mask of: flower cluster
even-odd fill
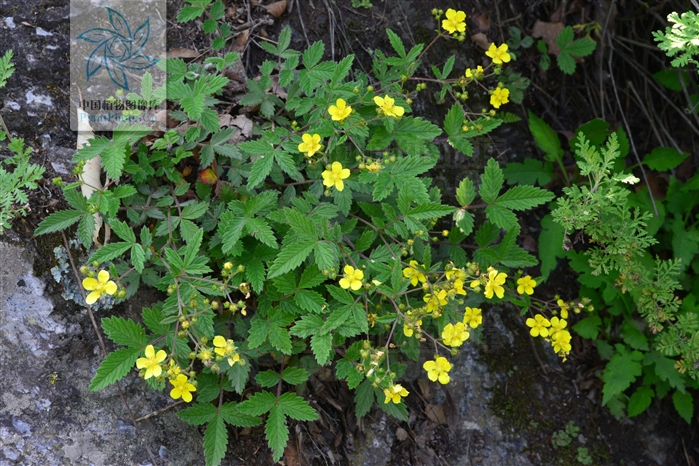
[[[392,402],[395,404],[399,404],[402,400],[403,397],[408,397],[409,393],[406,389],[399,384],[396,384],[384,389],[385,400],[385,404]]]
[[[528,318],[525,323],[530,329],[530,335],[534,337],[541,337],[550,342],[555,352],[565,360],[571,349],[570,343],[571,339],[570,333],[566,330],[567,324],[566,320],[555,316],[548,320],[542,314],[537,314],[532,318]]]
[[[468,332],[464,323],[463,322],[459,322],[454,325],[450,323],[445,326],[442,332],[442,338],[445,345],[453,347],[459,347],[470,337],[470,333]]]

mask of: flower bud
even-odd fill
[[[84,265],[79,268],[80,273],[81,273],[85,275],[89,272],[89,268],[85,265]]]

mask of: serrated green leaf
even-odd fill
[[[255,416],[252,416],[241,413],[238,409],[238,403],[230,402],[223,405],[220,410],[220,414],[226,423],[238,427],[253,427],[261,424],[261,419]]]
[[[461,180],[456,191],[456,197],[458,202],[460,206],[465,207],[470,206],[475,198],[476,194],[475,187],[472,181],[468,177]]]
[[[101,325],[107,336],[114,342],[123,346],[134,347],[140,349],[144,347],[148,341],[145,331],[141,325],[131,320],[127,320],[123,318],[114,316],[101,319]]]
[[[325,299],[319,293],[312,290],[298,290],[294,296],[294,300],[297,305],[305,311],[317,313],[321,313],[326,305]]]
[[[310,406],[306,400],[293,393],[283,393],[278,399],[278,405],[285,415],[293,419],[301,421],[313,421],[318,419],[318,415],[315,409]]]
[[[491,158],[488,162],[481,177],[481,185],[479,189],[479,193],[484,202],[489,203],[493,203],[496,199],[504,183],[504,176],[497,162]]]
[[[103,167],[108,176],[113,180],[117,180],[120,178],[126,158],[126,150],[125,146],[116,141],[110,146],[106,146],[102,152],[102,161]]]
[[[294,327],[291,328],[290,333],[293,335],[305,338],[309,336],[318,332],[321,327],[324,323],[324,320],[320,317],[316,315],[305,315],[300,320],[296,321]]]
[[[282,373],[282,377],[283,381],[292,385],[297,385],[306,382],[310,376],[309,372],[301,368],[297,367],[287,367]]]
[[[522,185],[524,186],[516,186],[512,187],[502,195],[498,197],[495,201],[497,205],[514,210],[527,210],[552,200],[554,196],[551,192],[532,186]]]
[[[505,178],[510,185],[519,185],[524,184],[532,186],[538,184],[542,186],[547,184],[551,180],[553,171],[550,164],[545,165],[542,161],[531,158],[526,158],[523,163],[509,162],[503,170]]]
[[[486,217],[495,225],[506,230],[513,228],[517,223],[517,218],[512,211],[497,204],[493,204],[486,207]]]
[[[448,215],[454,212],[454,207],[438,204],[421,204],[412,209],[407,215],[417,220],[422,220],[434,218],[440,218],[443,216]]]
[[[626,390],[636,379],[642,372],[642,365],[638,362],[642,357],[641,353],[637,351],[628,352],[622,345],[617,345],[617,351],[608,363],[602,376],[604,382],[602,404],[606,405],[612,398]]]
[[[270,279],[283,274],[298,267],[309,255],[316,245],[316,242],[302,241],[285,246],[283,246],[278,256],[268,270],[268,279]]]
[[[263,387],[268,388],[277,385],[279,381],[280,377],[278,373],[270,370],[258,373],[255,377],[256,382]]]
[[[529,121],[529,128],[538,146],[547,156],[547,160],[554,161],[562,157],[563,153],[558,136],[549,125],[530,111],[528,111]]]
[[[193,425],[199,425],[207,423],[215,417],[217,413],[217,410],[215,406],[209,403],[198,403],[178,412],[177,416],[184,421]]]
[[[273,155],[262,155],[253,163],[248,180],[247,187],[251,189],[254,188],[263,182],[267,176],[271,173],[274,162],[274,158]]]
[[[462,128],[464,121],[464,113],[462,108],[456,103],[454,103],[447,114],[444,121],[444,129],[448,136],[456,136],[462,134]]]
[[[568,45],[574,38],[574,32],[571,26],[566,26],[561,30],[556,38],[556,43],[560,49],[565,49]]]
[[[563,257],[564,251],[563,252],[564,229],[561,225],[555,222],[549,213],[541,220],[542,230],[539,235],[538,244],[538,252],[541,263],[541,273],[546,279],[549,275],[556,267],[558,258]]]
[[[595,50],[597,43],[587,38],[581,38],[569,44],[565,47],[565,51],[575,56],[580,57],[584,57],[589,55]]]
[[[596,340],[599,333],[602,322],[601,318],[595,314],[591,316],[583,319],[578,322],[572,326],[572,329],[581,336],[588,339]]]
[[[102,263],[110,261],[122,255],[132,247],[132,243],[122,242],[118,242],[114,243],[110,243],[104,246],[103,246],[94,253],[91,258],[91,261],[96,261]]]
[[[291,339],[288,330],[284,328],[274,325],[270,325],[268,332],[268,338],[271,345],[276,349],[280,351],[285,354],[290,355],[292,350]]]
[[[242,402],[237,405],[238,411],[244,414],[255,416],[259,416],[268,412],[276,405],[276,397],[271,393],[267,391],[263,391],[255,394],[247,400]]]
[[[274,406],[270,412],[265,427],[265,433],[268,444],[273,451],[273,460],[276,462],[280,460],[283,455],[284,449],[288,441],[289,431],[285,423],[285,415],[279,406]]]
[[[204,434],[203,440],[204,450],[206,461],[206,466],[216,466],[220,465],[221,461],[224,457],[227,449],[228,439],[227,429],[222,416],[216,414],[208,424]]]
[[[329,361],[332,348],[331,346],[332,338],[332,334],[328,333],[324,334],[315,334],[311,339],[311,348],[317,361],[320,366],[325,365]]]
[[[566,74],[570,75],[574,74],[576,68],[576,64],[575,60],[568,52],[564,51],[560,51],[557,57],[557,63],[559,68]]]
[[[90,384],[89,391],[98,391],[103,389],[126,376],[133,367],[141,352],[141,348],[126,348],[112,351],[102,362]]]
[[[87,214],[83,216],[79,223],[78,228],[78,236],[80,240],[82,245],[87,249],[91,248],[94,230],[96,226],[95,216]]]
[[[375,395],[371,380],[366,380],[360,384],[355,393],[355,413],[358,419],[365,416],[371,408],[375,400]]]
[[[113,219],[108,223],[117,236],[125,241],[131,243],[135,243],[136,239],[135,235],[132,229],[124,222],[117,220]]]
[[[389,29],[385,29],[392,47],[401,58],[406,58],[406,53],[405,48],[400,37],[391,30]]]
[[[629,417],[633,417],[639,415],[647,409],[655,395],[654,391],[649,387],[643,386],[638,388],[630,398],[628,404],[627,412]]]
[[[676,410],[681,417],[690,425],[694,417],[694,403],[692,393],[688,392],[683,392],[676,390],[673,394],[672,398],[673,404]]]
[[[323,41],[315,41],[303,54],[303,63],[306,68],[311,68],[315,66],[321,59],[323,55],[324,51],[324,45]]]
[[[465,235],[470,235],[473,230],[474,222],[473,218],[469,212],[463,209],[458,209],[454,214],[453,219],[455,223],[461,232]]]
[[[80,220],[83,214],[81,212],[74,210],[64,210],[51,214],[41,222],[34,234],[37,235],[41,235],[55,232],[63,230],[69,227]]]
[[[675,148],[659,147],[653,150],[650,154],[646,154],[643,159],[643,164],[654,170],[660,171],[664,171],[673,169],[680,165],[689,155],[688,153],[684,153],[680,154]]]

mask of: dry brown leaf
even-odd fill
[[[425,407],[426,414],[429,420],[437,424],[442,424],[446,425],[447,423],[446,417],[442,406],[433,405],[428,403]]]
[[[298,452],[295,446],[292,442],[289,442],[284,450],[285,466],[300,466],[300,461],[299,457]]]
[[[487,50],[489,47],[491,42],[484,33],[478,32],[480,33],[473,34],[471,37],[472,42],[474,42],[477,46],[483,50]]]
[[[273,76],[271,76],[272,84],[271,91],[280,98],[284,100],[287,98],[287,93],[285,89],[281,86],[279,84],[279,79],[277,75]]]
[[[484,13],[482,14],[473,15],[472,18],[476,25],[476,29],[477,29],[481,32],[487,32],[490,28],[490,20],[488,14]]]
[[[247,29],[240,32],[240,33],[235,40],[232,46],[232,51],[242,54],[246,47],[248,43],[250,35],[250,29]]]
[[[168,51],[167,54],[168,58],[176,58],[189,59],[198,58],[201,54],[192,49],[184,48],[176,48]]]
[[[432,397],[431,387],[430,383],[423,379],[418,379],[418,385],[420,389],[422,396],[427,400],[431,399]]]
[[[550,23],[537,20],[532,30],[532,37],[543,39],[548,47],[548,51],[556,56],[560,53],[560,49],[556,43],[556,39],[558,35],[564,28],[563,22]]]
[[[238,115],[234,117],[229,114],[218,114],[219,123],[221,127],[229,127],[234,126],[241,130],[233,136],[233,143],[238,142],[244,138],[248,139],[252,136],[253,122],[246,115]]]
[[[285,11],[290,0],[281,0],[264,7],[267,11],[271,15],[276,18],[279,18]]]

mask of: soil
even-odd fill
[[[610,10],[611,1],[497,0],[450,1],[438,0],[373,0],[373,9],[354,9],[350,0],[295,0],[292,10],[255,28],[242,56],[247,77],[254,77],[266,55],[253,39],[257,33],[274,40],[285,25],[292,28],[292,48],[300,50],[318,39],[326,42],[325,59],[337,59],[353,53],[361,69],[370,70],[373,50],[391,51],[384,29],[391,28],[409,46],[430,41],[438,25],[429,12],[434,8],[458,8],[466,10],[469,35],[479,31],[498,44],[506,41],[508,28],[514,25],[529,35],[537,20],[554,22],[562,17],[567,25],[598,22],[610,48],[585,59],[571,77],[552,67],[547,73],[539,69],[536,47],[521,51],[513,68],[533,81],[522,105],[507,109],[526,119],[526,108],[548,121],[567,140],[581,123],[600,116],[614,125],[623,125],[622,110],[627,116],[638,154],[667,142],[647,130],[649,125],[662,125],[684,150],[692,153],[690,171],[699,166],[695,140],[681,117],[664,109],[664,101],[652,87],[643,95],[652,115],[663,115],[663,122],[641,119],[631,88],[645,89],[643,75],[662,69],[666,61],[653,47],[648,31],[663,27],[663,18],[673,10],[685,11],[686,5],[671,0],[651,7],[639,1],[616,2],[618,11]],[[491,387],[490,409],[503,420],[503,432],[526,443],[524,453],[532,465],[577,464],[578,447],[587,447],[594,465],[695,465],[699,463],[699,431],[696,420],[689,426],[676,415],[669,399],[656,400],[647,412],[631,420],[616,421],[601,404],[601,372],[604,366],[591,342],[575,337],[569,361],[562,364],[545,348],[530,339],[516,312],[500,312],[505,327],[513,331],[514,343],[505,345],[486,322],[478,357],[498,379]],[[27,0],[0,5],[0,18],[13,17],[15,28],[0,22],[0,51],[14,48],[16,73],[0,93],[0,114],[13,134],[24,138],[33,149],[32,161],[47,167],[43,184],[30,197],[30,214],[15,221],[12,230],[1,240],[26,246],[34,257],[34,276],[47,278],[55,262],[52,249],[63,242],[59,235],[34,238],[31,233],[45,216],[64,207],[60,190],[49,182],[55,176],[70,180],[70,162],[76,134],[69,130],[68,5],[60,1]],[[383,416],[375,410],[363,421],[352,416],[352,393],[328,373],[315,377],[310,385],[323,417],[319,423],[297,425],[286,453],[286,460],[308,458],[314,464],[347,464],[362,442],[377,435],[374,430]],[[477,432],[466,439],[456,436],[447,423],[431,423],[423,400],[410,400],[411,422],[385,421],[392,436],[391,464],[481,464],[477,452],[485,434]],[[503,162],[520,161],[527,157],[541,158],[523,121],[503,127],[477,145],[475,156],[469,159],[443,144],[442,157],[431,175],[449,197],[460,179],[479,172],[488,156]],[[272,464],[262,428],[233,430],[227,457],[246,464]],[[482,63],[483,53],[467,38],[466,43],[440,42],[426,54],[420,75],[431,75],[430,66],[442,66],[448,56],[456,54],[456,71]],[[174,18],[184,2],[174,1],[167,6],[172,26],[168,31],[168,48],[187,48],[206,53],[206,41],[193,24],[178,25]],[[577,294],[575,273],[561,263],[542,291],[572,298]],[[414,103],[415,112],[433,121],[440,122],[447,108],[436,101],[436,88],[429,87]],[[84,320],[80,339],[59,350],[79,355],[97,344],[93,329]],[[522,220],[522,242],[534,244],[545,208],[526,215]],[[234,0],[232,7],[244,9],[240,21],[269,19],[265,9],[247,1]],[[572,420],[580,430],[568,446],[555,448],[551,439]],[[76,308],[67,306],[54,310],[57,318],[76,323]],[[62,289],[55,285],[47,291],[58,301]],[[412,394],[421,392],[418,381],[407,387]],[[50,100],[27,98],[27,89]],[[622,96],[617,104],[612,89],[615,82]],[[114,308],[114,314],[129,315],[127,308]],[[475,109],[486,96],[474,96]],[[562,187],[554,181],[548,188],[557,191]],[[566,164],[573,165],[572,155],[566,154]],[[615,50],[610,69],[609,49]],[[39,35],[37,27],[52,35]],[[468,463],[458,460],[468,455]]]

